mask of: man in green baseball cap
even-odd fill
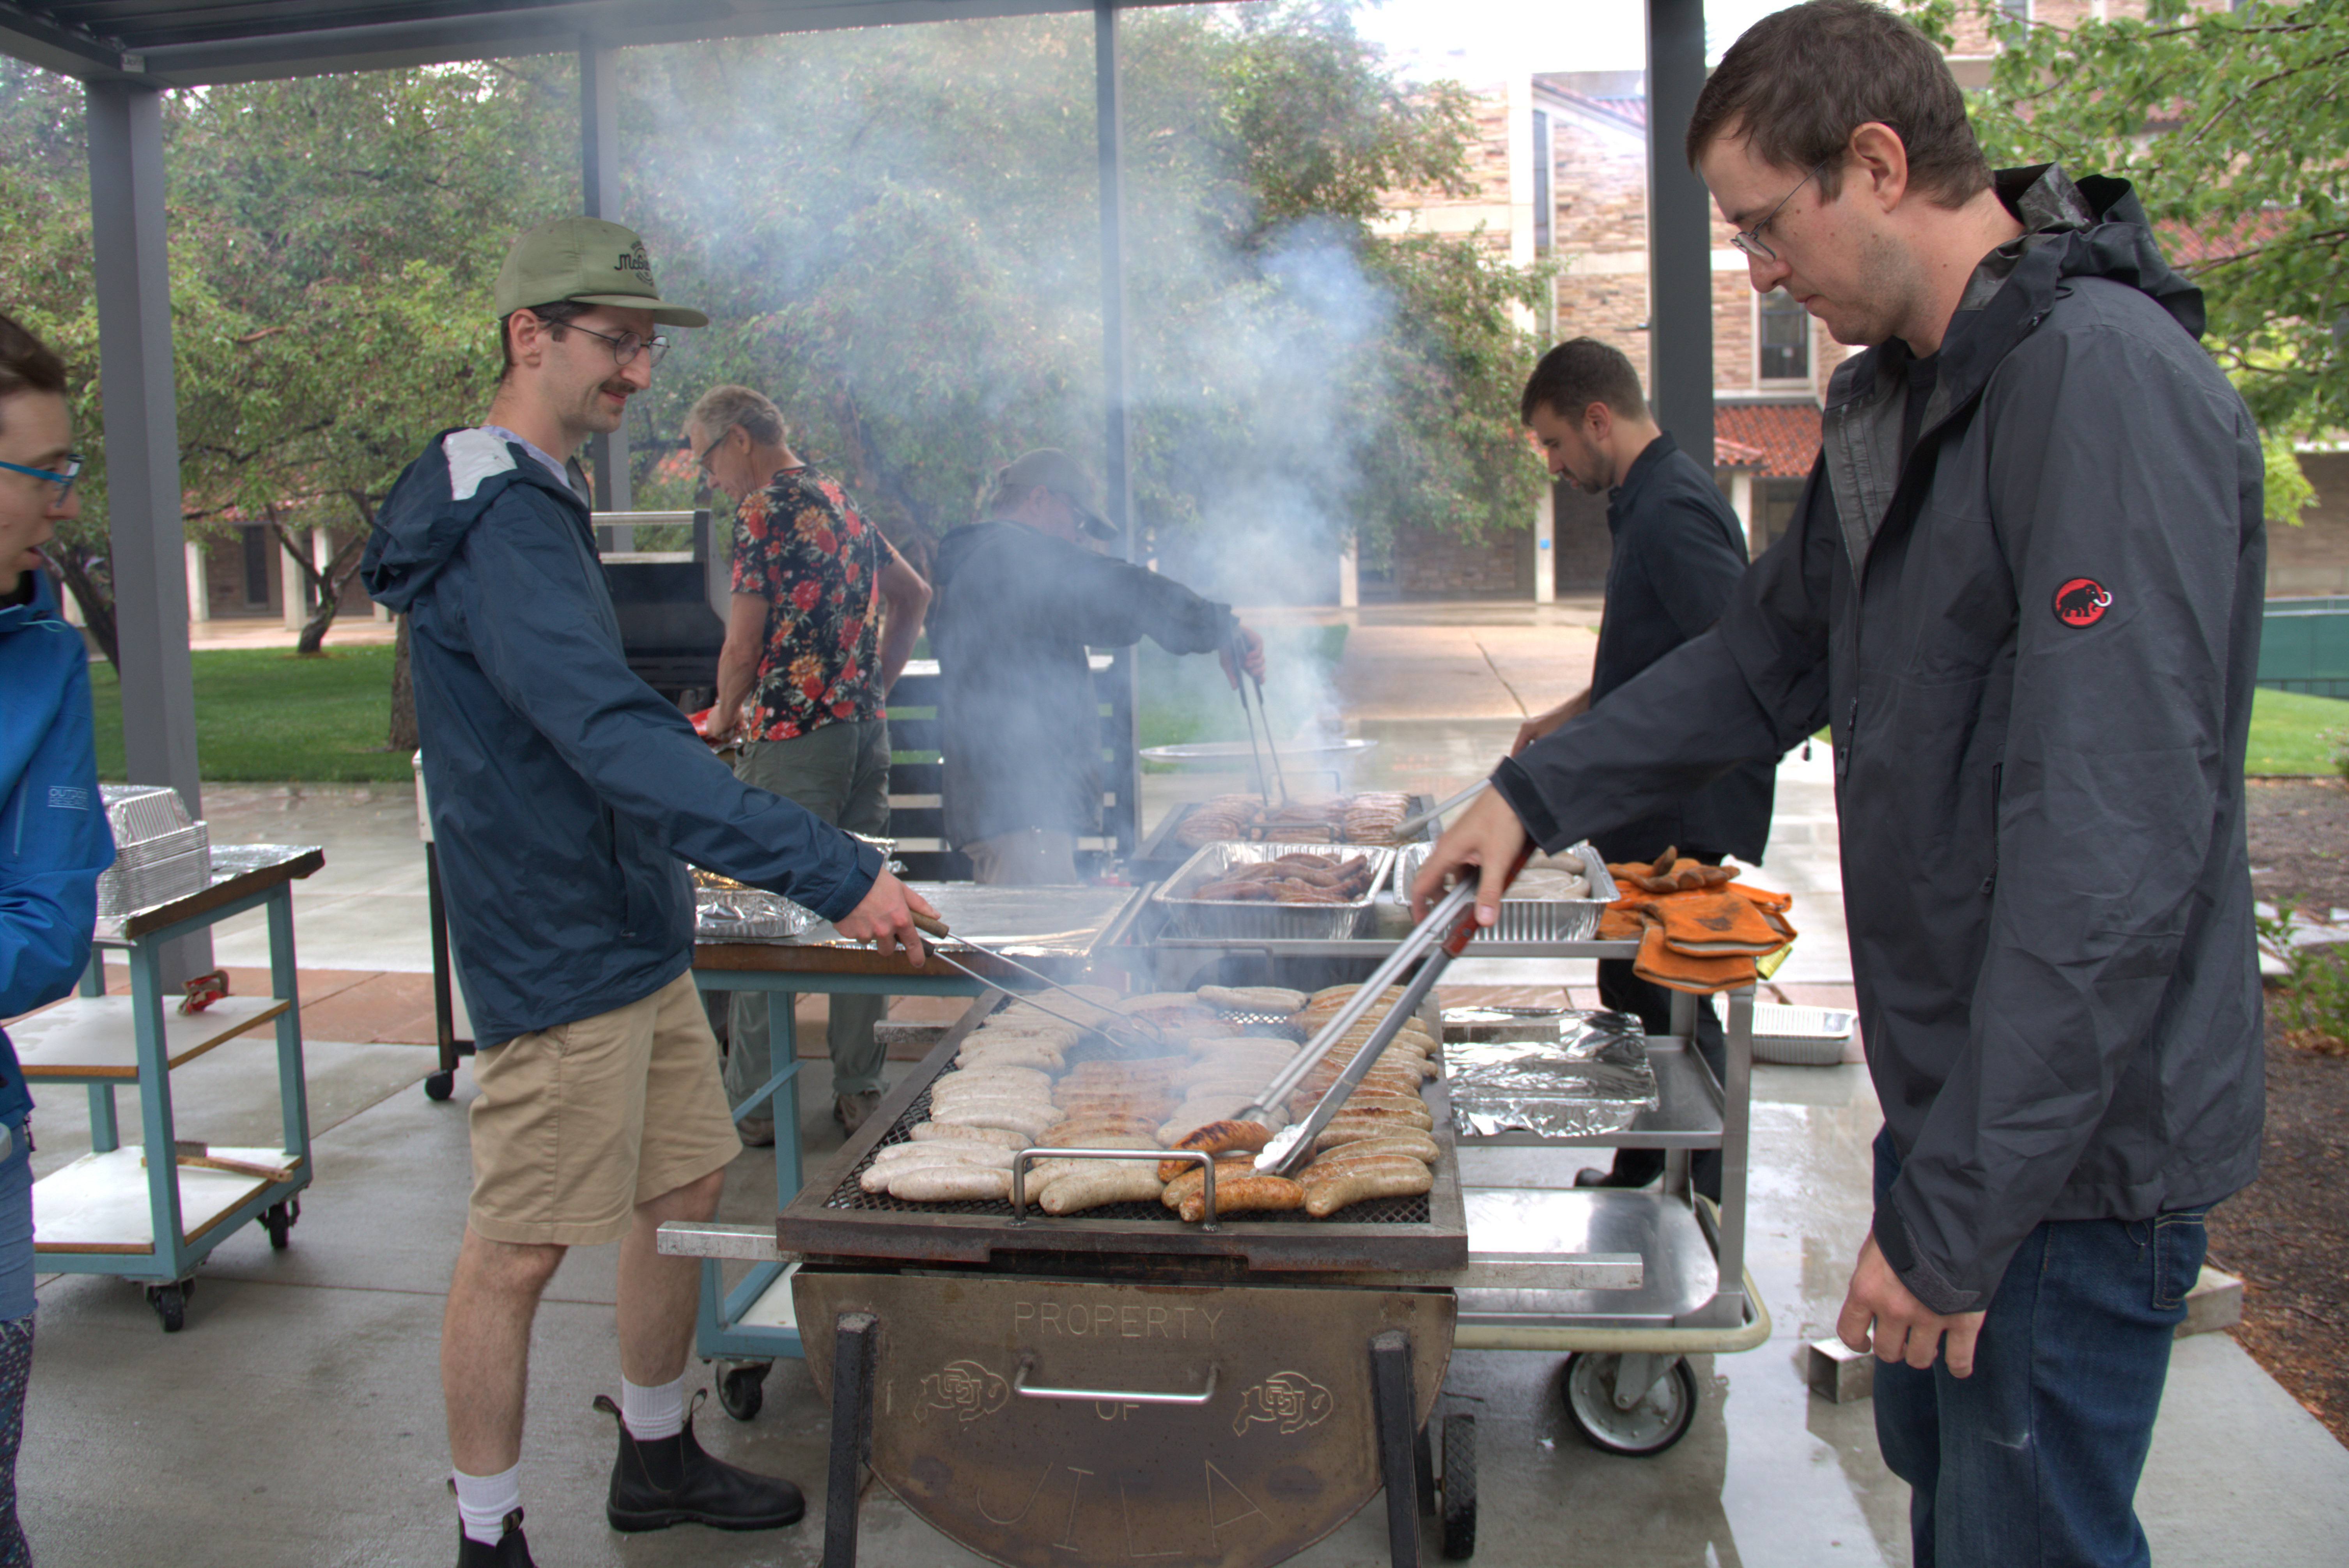
[[[922,958],[912,915],[932,911],[889,873],[878,851],[788,800],[738,781],[677,710],[628,669],[584,499],[565,479],[565,460],[590,436],[616,429],[667,346],[658,328],[706,325],[702,313],[662,300],[638,236],[595,218],[566,218],[529,230],[512,244],[494,289],[505,366],[483,424],[439,435],[401,477],[376,519],[363,570],[371,596],[406,616],[424,770],[458,972],[478,1041],[470,1124],[474,1182],[444,1319],[440,1366],[460,1524],[459,1568],[530,1568],[519,1477],[531,1326],[541,1294],[569,1247],[618,1244],[619,1402],[595,1401],[621,1423],[605,1515],[615,1530],[647,1532],[689,1521],[736,1531],[781,1527],[802,1517],[804,1499],[792,1482],[729,1466],[698,1447],[686,1404],[699,1267],[657,1253],[661,1222],[709,1218],[740,1144],[721,1078],[718,1050],[690,974],[695,907],[681,860],[784,895],[833,921],[840,933]]]

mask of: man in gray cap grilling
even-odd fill
[[[1103,780],[1098,702],[1087,657],[1090,648],[1132,646],[1146,634],[1174,654],[1217,653],[1235,684],[1234,645],[1247,673],[1261,680],[1265,667],[1261,637],[1219,604],[1154,572],[1085,547],[1080,536],[1113,541],[1118,531],[1097,512],[1092,478],[1065,453],[1048,449],[1030,451],[996,471],[983,497],[979,521],[948,531],[936,552],[932,631],[946,688],[941,707],[945,826],[949,843],[970,858],[978,882],[1008,886],[1075,882],[1075,841],[1099,828]]]

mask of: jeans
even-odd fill
[[[2151,1560],[2133,1504],[2162,1395],[2174,1336],[2206,1253],[2205,1208],[2162,1212],[2149,1219],[2045,1222],[2030,1233],[2007,1267],[1982,1323],[1972,1376],[1958,1380],[1938,1361],[1930,1370],[1878,1363],[1874,1399],[1879,1445],[1889,1468],[1911,1486],[1912,1556],[1916,1568],[2137,1568]],[[1876,1138],[1875,1199],[1881,1205],[1899,1170],[1888,1132]]]
[[[32,1561],[16,1514],[16,1464],[22,1433],[23,1413],[33,1349],[35,1321],[33,1223],[28,1122],[0,1130],[9,1146],[0,1161],[0,1568],[16,1568]]]
[[[796,802],[827,822],[874,837],[887,832],[889,748],[886,718],[834,722],[795,738],[746,743],[735,770],[743,781]],[[885,1011],[885,997],[833,994],[829,999],[827,1037],[836,1097],[884,1088],[884,1051],[873,1030]],[[729,1021],[729,1047],[724,1080],[730,1104],[736,1105],[766,1083],[774,1071],[770,1037],[770,999],[789,994],[747,991],[732,993]],[[754,1117],[773,1117],[771,1101],[748,1113]]]

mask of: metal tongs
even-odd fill
[[[1346,1004],[1274,1078],[1258,1102],[1238,1112],[1239,1119],[1254,1118],[1279,1104],[1378,1000],[1387,985],[1424,954],[1426,961],[1309,1116],[1278,1133],[1254,1161],[1258,1173],[1289,1176],[1314,1158],[1316,1139],[1434,986],[1441,974],[1476,934],[1475,903],[1479,882],[1468,878],[1456,883],[1413,930]],[[1530,841],[1519,853],[1503,881],[1504,889],[1522,870],[1533,854]]]
[[[1264,705],[1263,683],[1248,673],[1245,666],[1246,646],[1236,634],[1229,645],[1235,687],[1239,696],[1256,768],[1258,790],[1269,810],[1272,794],[1267,789],[1266,758],[1268,753],[1272,766],[1271,778],[1277,784],[1283,806],[1290,801],[1278,756],[1278,746]],[[1247,698],[1247,686],[1253,683],[1257,699],[1252,713]],[[1263,750],[1257,748],[1257,720],[1262,720]]]
[[[916,928],[934,938],[947,939],[986,955],[1051,990],[1068,995],[1093,1015],[1092,1018],[1055,1009],[1031,995],[1022,995],[1018,999],[1048,1016],[1085,1030],[1099,1033],[1120,1044],[1154,1053],[1168,1049],[1167,1039],[1144,1019],[1124,1019],[1113,1026],[1097,1021],[1109,1009],[1071,991],[1069,987],[1009,954],[953,933],[944,919],[914,912],[913,919]],[[968,967],[935,945],[930,950],[941,962],[967,975],[992,986],[998,982]],[[1140,1032],[1121,1037],[1121,1030],[1129,1024]]]
[[[1402,819],[1392,831],[1396,842],[1403,842],[1423,827],[1441,818],[1469,800],[1491,784],[1489,778],[1476,781],[1423,811]]]

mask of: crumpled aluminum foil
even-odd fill
[[[1656,1077],[1647,1054],[1643,1026],[1636,1016],[1615,1012],[1578,1012],[1561,1015],[1555,1038],[1447,1043],[1444,1048],[1445,1076],[1457,1134],[1465,1138],[1519,1132],[1562,1140],[1588,1139],[1624,1130],[1640,1114],[1661,1106]]]
[[[696,941],[786,941],[797,938],[820,922],[818,914],[777,893],[746,887],[695,887]]]

